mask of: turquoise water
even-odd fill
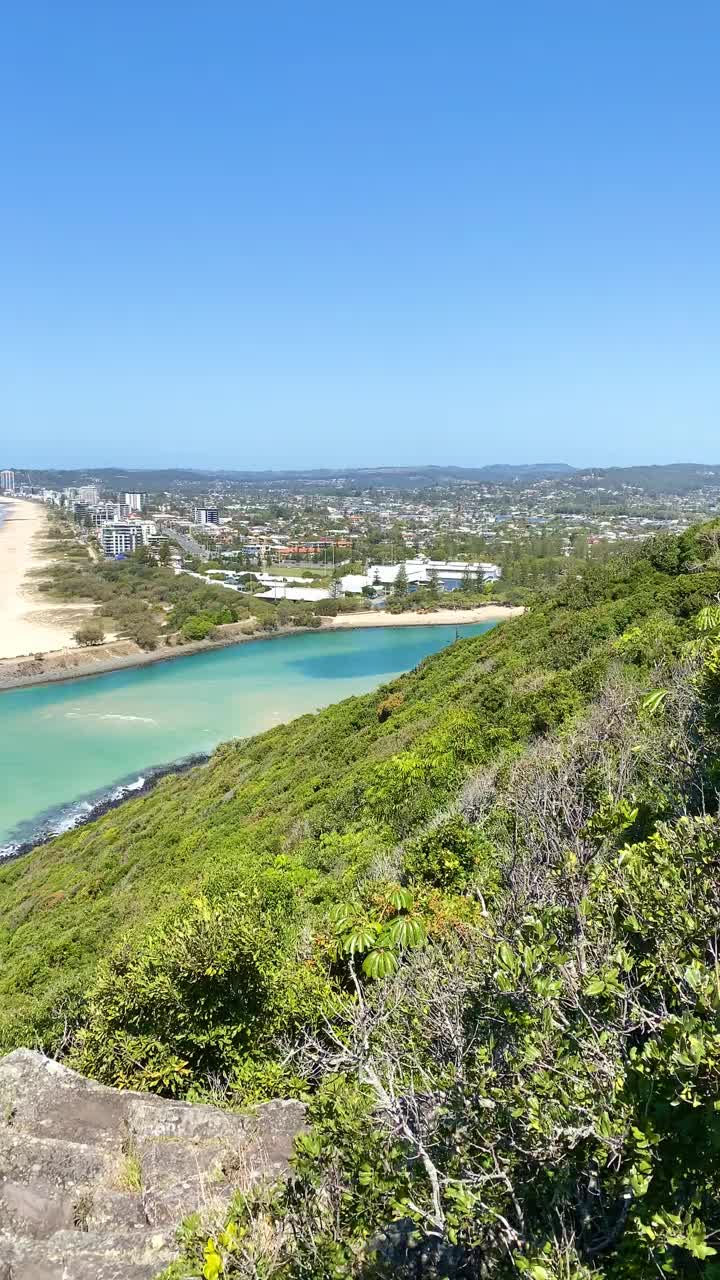
[[[492,624],[456,628],[452,626],[405,627],[309,633],[243,645],[112,674],[0,693],[0,854],[42,832],[66,829],[120,783],[133,782],[150,768],[213,749],[220,741],[251,735],[354,694],[369,691],[454,641],[457,630],[461,636],[481,634]]]

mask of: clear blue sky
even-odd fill
[[[3,6],[0,47],[0,465],[158,464],[242,467],[557,460],[584,463],[720,459],[720,5],[659,0],[446,0],[316,0],[28,0]]]

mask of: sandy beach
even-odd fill
[[[433,625],[464,625],[488,622],[496,622],[522,614],[524,608],[497,604],[499,605],[485,605],[467,609],[440,608],[429,612],[408,612],[398,614],[380,610],[373,610],[344,614],[325,620],[323,629],[345,629],[369,627],[424,626]]]
[[[66,648],[73,645],[72,637],[82,605],[66,607],[52,604],[40,598],[34,593],[32,580],[27,577],[30,570],[41,567],[45,562],[39,544],[47,527],[47,513],[45,507],[38,503],[3,497],[4,519],[0,527],[0,659]]]

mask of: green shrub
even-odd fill
[[[195,614],[186,619],[180,630],[181,638],[187,642],[204,640],[213,636],[216,625],[212,617],[205,614]]]
[[[89,621],[84,623],[73,633],[73,637],[78,646],[85,647],[92,647],[102,644],[105,639],[105,633],[102,626],[99,622]]]
[[[394,711],[398,710],[403,704],[404,700],[403,693],[396,692],[391,694],[378,704],[377,713],[377,718],[380,723],[384,723]]]
[[[429,829],[406,846],[404,868],[407,879],[447,890],[462,890],[473,880],[482,865],[490,860],[491,852],[476,829],[472,827],[461,817],[457,815],[446,819]]]
[[[301,966],[289,963],[288,924],[260,907],[252,897],[238,893],[215,904],[201,897],[172,915],[166,923],[136,943],[126,940],[102,965],[89,995],[87,1014],[73,1060],[78,1069],[111,1085],[177,1095],[186,1093],[192,1083],[215,1075],[227,1080],[247,1055],[258,1058],[280,1028],[288,1026],[299,1013],[310,1016],[306,993],[313,987],[313,976]]]

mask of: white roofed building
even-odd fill
[[[331,598],[329,591],[321,588],[299,587],[290,587],[283,585],[278,585],[263,592],[255,593],[257,598],[276,601],[296,601],[317,602]]]
[[[363,589],[372,585],[372,579],[366,574],[347,574],[339,579],[340,589],[343,594],[361,594]]]
[[[430,560],[425,556],[403,562],[408,586],[411,591],[428,585],[434,577],[440,590],[447,591],[459,589],[469,580],[473,584],[500,580],[502,573],[499,565],[488,562],[475,562]],[[342,588],[350,593],[360,593],[364,585],[379,587],[393,587],[402,565],[376,565],[368,566],[367,575],[347,575],[346,579],[353,584]],[[359,586],[355,580],[361,580]]]

